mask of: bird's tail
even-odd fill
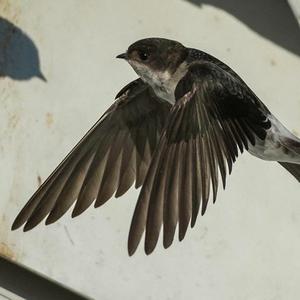
[[[300,182],[300,164],[284,162],[279,162],[280,166],[281,165],[289,172]]]

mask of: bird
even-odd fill
[[[237,158],[246,151],[260,159],[278,162],[300,182],[300,140],[287,129],[269,110],[234,70],[213,56],[203,51],[186,47],[178,41],[154,37],[139,40],[129,46],[126,52],[116,56],[128,62],[139,77],[127,85],[117,94],[114,102],[33,195],[17,216],[12,226],[12,230],[22,227],[24,231],[29,231],[45,219],[47,225],[56,221],[73,206],[72,217],[80,216],[93,202],[95,207],[99,207],[113,197],[120,197],[134,184],[136,189],[141,187],[131,222],[128,239],[128,255],[133,255],[144,235],[144,250],[146,254],[153,253],[161,233],[164,248],[170,247],[177,231],[179,241],[183,240],[189,227],[194,227],[199,214],[204,215],[210,197],[215,203],[219,184],[225,189],[227,179]]]

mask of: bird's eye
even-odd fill
[[[149,54],[145,52],[142,51],[138,53],[140,59],[143,61],[147,60],[149,56]]]

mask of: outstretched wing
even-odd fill
[[[230,74],[213,63],[205,62],[191,65],[187,73],[177,86],[175,94],[177,100],[171,111],[156,151],[151,162],[146,179],[140,193],[131,224],[128,243],[128,249],[130,256],[134,253],[145,230],[145,251],[148,255],[153,251],[156,245],[162,225],[163,225],[163,242],[165,249],[172,244],[177,224],[179,224],[179,240],[183,240],[190,221],[193,228],[201,205],[201,215],[205,213],[211,188],[214,202],[216,200],[219,176],[219,172],[225,189],[226,174],[231,172],[233,164],[239,153],[248,148],[249,143],[255,144],[256,138],[264,139],[270,124],[264,113],[264,108],[257,105],[256,97],[253,93]]]
[[[161,132],[170,109],[169,104],[161,101],[156,97],[151,88],[139,79],[128,84],[117,96],[117,100],[75,147],[31,198],[14,221],[12,229],[17,229],[25,223],[24,231],[30,230],[43,220],[47,215],[46,224],[54,222],[64,214],[72,205],[76,201],[72,216],[77,216],[87,209],[96,198],[95,207],[100,206],[114,195],[118,197],[125,193],[132,185],[134,181],[137,188],[143,184],[153,153],[156,147]]]

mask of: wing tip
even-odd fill
[[[143,231],[142,233],[134,231],[133,228],[134,228],[132,224],[131,223],[131,227],[129,232],[128,241],[128,252],[129,256],[132,256],[136,251],[140,243]]]
[[[13,231],[18,229],[24,225],[26,221],[27,222],[28,221],[28,217],[26,213],[24,213],[24,207],[19,213],[15,219],[11,227],[12,232]]]
[[[153,248],[154,247],[149,247],[148,249],[146,246],[144,250],[146,255],[148,256],[149,255],[154,251],[155,247]]]
[[[11,231],[14,231],[18,229],[22,226],[22,224],[18,224],[17,220],[15,220],[11,226]]]
[[[164,249],[165,249],[169,248],[172,244],[174,239],[174,236],[170,238],[165,238],[165,237],[164,235],[163,241],[163,245]]]
[[[45,221],[45,225],[47,226],[55,222],[56,220],[57,222],[57,218],[53,217],[53,215],[49,214]]]
[[[24,227],[23,228],[23,232],[25,232],[29,231],[38,225],[40,222],[36,222],[32,221],[29,219],[26,223]]]
[[[188,227],[188,223],[185,228],[179,229],[179,233],[178,238],[179,242],[180,242],[185,238]]]
[[[133,256],[137,249],[137,247],[138,245],[133,244],[133,242],[129,240],[128,242],[128,246],[127,251],[128,249],[128,254],[130,257]]]
[[[20,213],[22,213],[22,210],[17,217],[15,219],[11,227],[11,230],[14,231],[22,227],[25,223],[26,222],[28,222],[28,219],[23,217],[25,216],[24,215]]]
[[[77,202],[73,210],[72,209],[71,217],[74,218],[82,214],[88,207],[84,208],[77,204],[79,203]]]
[[[155,249],[157,244],[157,239],[156,237],[152,237],[148,238],[146,236],[145,241],[144,250],[146,255],[150,255]]]

